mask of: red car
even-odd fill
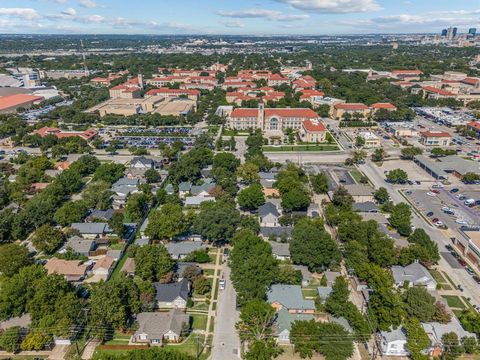
[[[436,194],[440,194],[440,191],[436,189],[432,189],[431,191]]]
[[[434,223],[436,223],[440,220],[437,218],[433,218],[432,221]]]
[[[464,260],[460,259],[458,259],[459,264],[463,267],[465,267],[467,264]]]

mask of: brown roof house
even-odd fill
[[[138,330],[135,333],[131,338],[131,343],[140,343],[160,346],[164,342],[179,342],[188,329],[189,323],[189,316],[182,311],[173,309],[168,312],[145,312],[137,315]]]
[[[82,262],[78,260],[64,260],[55,258],[51,258],[44,266],[48,273],[49,274],[56,274],[63,275],[66,280],[71,282],[75,282],[80,281],[84,279],[87,271],[87,265],[82,264]]]

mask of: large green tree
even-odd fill
[[[240,214],[232,202],[225,201],[212,202],[205,202],[200,206],[200,210],[193,224],[193,230],[205,238],[214,243],[227,242],[231,240],[240,221]]]
[[[0,274],[6,277],[10,277],[16,274],[22,268],[30,264],[31,262],[27,248],[23,246],[13,243],[8,244],[0,245]]]
[[[65,240],[65,237],[62,231],[51,226],[46,224],[38,228],[35,233],[32,240],[33,245],[40,251],[43,251],[49,254],[53,253]]]
[[[160,210],[152,211],[149,217],[149,222],[146,229],[146,234],[153,239],[162,239],[166,238],[170,239],[188,230],[189,225],[181,206],[177,204],[168,203],[161,206]]]
[[[339,263],[341,256],[335,241],[331,237],[325,230],[322,223],[318,220],[302,219],[296,223],[292,233],[292,238],[290,242],[290,249],[292,260],[295,264],[306,265],[312,271],[320,272],[331,266]]]
[[[173,271],[174,262],[167,250],[163,245],[157,244],[150,244],[138,248],[135,254],[135,267],[136,275],[145,280],[155,281],[159,281],[172,271]]]
[[[248,187],[240,191],[238,195],[238,202],[241,208],[248,210],[256,210],[265,203],[265,198],[262,190],[262,186],[259,184],[253,184]]]

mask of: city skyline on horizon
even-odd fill
[[[142,7],[135,7],[124,1],[116,3],[112,0],[18,0],[13,7],[10,1],[0,0],[0,34],[104,34],[201,35],[330,35],[439,33],[445,27],[456,26],[461,34],[467,32],[469,28],[480,27],[480,7],[472,4],[467,0],[460,0],[453,4],[448,1],[425,0],[418,4],[408,0],[397,2],[393,0],[247,0],[240,4],[225,0],[221,1],[206,0],[201,2],[193,0],[184,0],[173,4],[166,1],[145,0]]]

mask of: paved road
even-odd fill
[[[478,290],[478,284],[468,275],[464,269],[455,269],[441,256],[438,266],[451,277],[455,284],[461,284],[465,291],[461,295],[466,297],[470,297],[472,304],[480,305],[480,293]],[[364,164],[359,166],[360,170],[365,173],[376,187],[386,187],[394,203],[406,202],[402,195],[390,184],[386,183],[380,170],[369,160]],[[415,213],[413,211],[412,224],[417,228],[423,228],[431,238],[433,240],[437,242],[440,251],[444,250],[446,245],[451,243],[450,239],[440,230],[433,227]]]
[[[281,162],[290,161],[296,163],[320,163],[324,164],[329,163],[337,164],[341,163],[343,164],[348,157],[350,157],[349,153],[335,152],[330,153],[328,152],[315,153],[303,152],[265,152],[265,154],[271,161],[276,162]]]
[[[224,278],[226,281],[226,285],[225,290],[220,290],[217,303],[217,313],[213,339],[212,360],[238,360],[240,357],[240,341],[236,330],[235,325],[238,320],[238,311],[236,311],[236,293],[230,280],[230,269],[225,263],[222,268]]]

